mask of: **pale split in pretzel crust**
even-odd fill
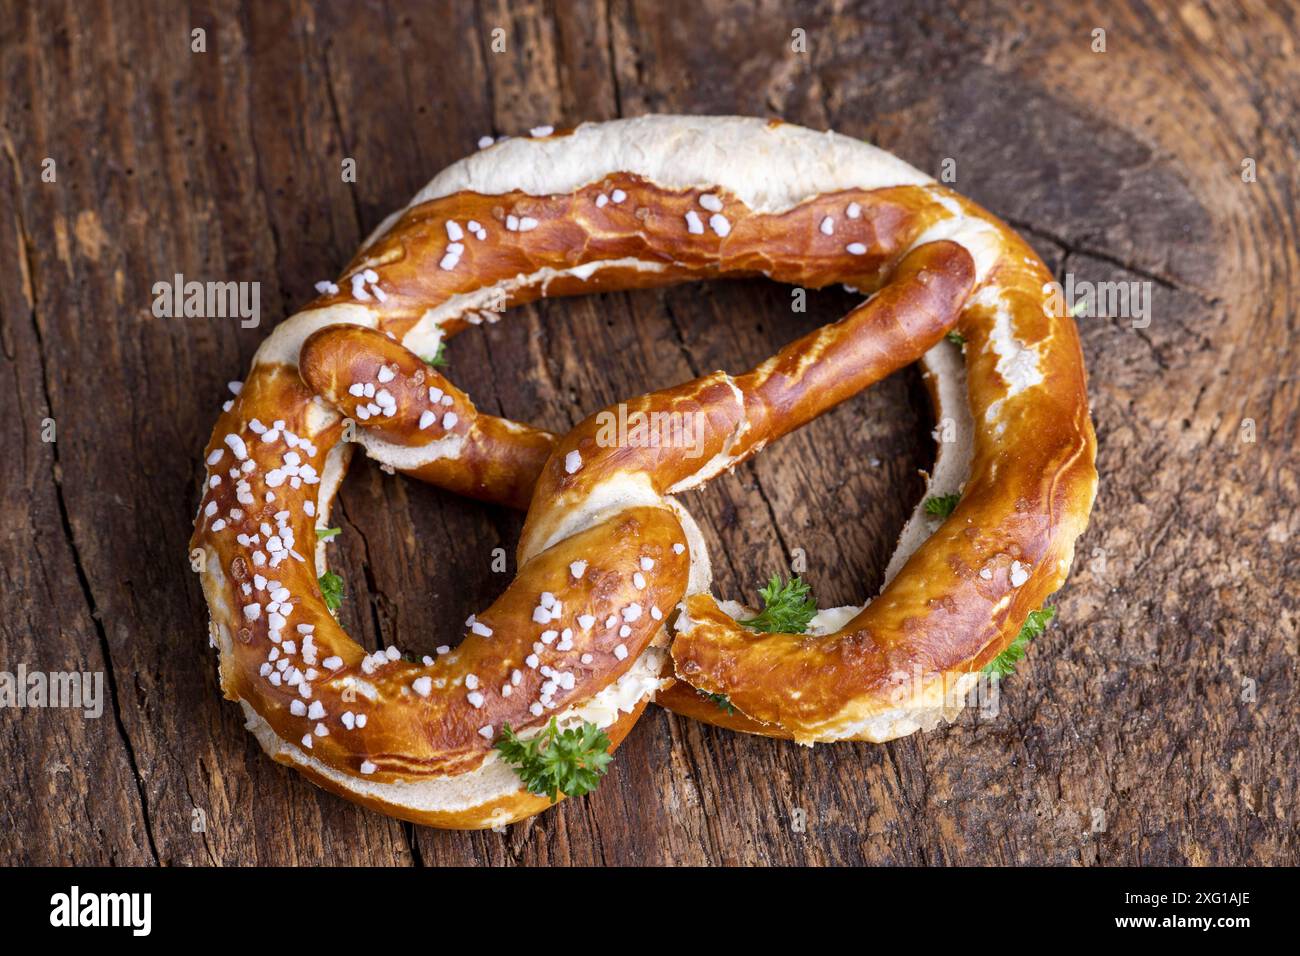
[[[1074,322],[1044,309],[1047,268],[997,219],[890,155],[847,137],[757,119],[656,116],[589,125],[548,137],[508,140],[449,167],[379,228],[334,287],[272,331],[207,446],[208,480],[191,545],[205,554],[202,576],[225,694],[240,701],[262,747],[328,789],[389,814],[439,827],[489,827],[544,810],[492,748],[506,722],[527,737],[555,716],[563,727],[593,721],[618,744],[649,700],[717,724],[806,742],[900,737],[951,713],[975,673],[1012,640],[1026,616],[1063,582],[1095,495],[1095,449]],[[963,492],[955,513],[940,524],[918,510],[905,528],[881,593],[863,607],[824,612],[810,635],[755,635],[709,595],[709,561],[698,527],[672,495],[697,486],[904,364],[921,359],[943,433],[928,493]],[[745,375],[714,374],[626,402],[625,412],[678,412],[704,420],[704,452],[602,443],[595,415],[562,437],[479,412],[465,394],[422,360],[446,337],[535,298],[748,274],[813,288],[843,282],[871,295],[841,321],[805,336]],[[345,415],[356,424],[356,443],[388,467],[480,499],[529,508],[514,581],[493,605],[469,620],[462,644],[418,663],[391,650],[368,654],[345,635],[323,603],[316,580],[326,567],[312,528],[325,523],[352,444],[341,441]],[[728,695],[736,714],[714,708],[698,691]],[[942,341],[955,325],[965,347]]]

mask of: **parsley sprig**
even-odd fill
[[[319,577],[318,582],[323,599],[331,611],[336,611],[340,608],[344,598],[344,588],[343,579],[338,575],[332,572],[327,572]]]
[[[608,751],[611,741],[600,728],[590,722],[559,732],[554,716],[543,732],[527,740],[519,738],[506,723],[495,747],[506,762],[512,765],[529,792],[549,797],[552,803],[557,802],[559,792],[569,796],[582,796],[596,789],[612,758]]]
[[[330,528],[320,527],[316,527],[317,541],[326,541],[336,536],[341,533],[341,528],[337,527]]]
[[[811,598],[809,586],[796,576],[784,583],[779,575],[774,574],[767,585],[758,592],[764,603],[764,610],[754,618],[738,622],[759,632],[803,634],[817,610],[815,601]]]
[[[440,341],[435,354],[431,357],[425,356],[421,356],[422,360],[431,367],[439,368],[444,367],[448,364],[446,356],[446,341]]]
[[[712,693],[697,689],[697,693],[703,698],[714,703],[714,705],[728,714],[736,714],[736,708],[731,702],[728,696],[724,694]]]
[[[996,657],[983,668],[983,673],[1003,678],[1015,673],[1016,664],[1024,657],[1031,642],[1042,633],[1055,615],[1055,607],[1046,606],[1030,613],[1016,638]]]
[[[926,499],[923,506],[926,514],[937,517],[945,518],[952,514],[960,499],[960,492],[947,495],[931,496]]]
[[[966,340],[962,334],[954,329],[945,334],[946,340],[960,347],[964,345]]]

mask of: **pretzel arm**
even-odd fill
[[[956,323],[974,283],[974,264],[966,250],[952,241],[940,241],[916,247],[902,259],[886,286],[842,319],[806,335],[734,382],[745,396],[745,414],[749,427],[734,451],[738,461],[749,457],[770,441],[789,433],[897,370],[922,358]]]
[[[308,386],[359,425],[357,439],[371,457],[409,476],[470,497],[523,510],[527,508],[536,479],[558,438],[549,432],[479,412],[470,397],[408,349],[378,332],[359,326],[330,326],[314,333],[304,342],[298,370]],[[382,406],[376,399],[388,398]]]
[[[362,442],[371,456],[405,474],[467,496],[526,509],[541,468],[559,438],[549,432],[478,412],[470,398],[408,349],[378,332],[358,326],[334,326],[318,330],[303,343],[299,371],[307,385],[364,428]],[[746,396],[745,418],[764,427],[749,429],[750,439],[737,449],[733,465],[755,453],[768,441],[792,431],[896,369],[915,361],[956,322],[958,303],[968,294],[974,272],[968,252],[952,242],[935,242],[912,251],[900,263],[888,287],[838,321],[806,335],[733,382]],[[373,383],[367,396],[360,385],[381,377],[386,379],[377,396],[395,403],[387,407],[378,403]],[[652,413],[659,396],[670,402],[672,391],[644,397],[646,414]],[[688,476],[677,473],[664,487],[679,486]],[[421,449],[421,454],[406,454],[400,449]]]

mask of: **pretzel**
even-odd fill
[[[505,140],[449,167],[381,225],[335,284],[271,332],[206,446],[207,482],[193,537],[226,696],[238,700],[261,746],[323,787],[388,814],[437,827],[477,828],[515,821],[550,806],[555,796],[530,792],[495,747],[507,724],[524,740],[548,727],[598,726],[616,747],[649,701],[721,726],[800,741],[889,740],[950,717],[982,668],[1014,638],[1026,616],[1063,582],[1095,496],[1095,446],[1074,322],[1045,308],[1049,271],[1026,244],[990,214],[887,153],[844,136],[749,118],[648,116]],[[739,623],[743,608],[711,597],[709,556],[697,524],[676,499],[891,372],[919,359],[947,440],[940,442],[926,495],[962,493],[956,511],[941,524],[918,508],[905,526],[879,595],[862,607],[821,611],[807,634],[758,634]],[[870,295],[841,320],[802,337],[744,375],[717,372],[619,404],[624,417],[661,415],[699,423],[697,447],[608,439],[598,412],[561,437],[483,412],[423,357],[468,326],[498,319],[502,309],[541,298],[753,274],[809,288],[841,282]],[[494,604],[468,619],[463,642],[417,662],[391,648],[368,653],[343,633],[319,592],[326,556],[313,528],[325,522],[354,444],[385,467],[479,499],[527,509],[514,580]],[[717,709],[704,695],[726,695],[731,710]]]

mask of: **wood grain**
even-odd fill
[[[1219,2],[1038,4],[622,2],[291,3],[4,2],[0,2],[0,437],[0,565],[8,613],[0,619],[0,670],[104,670],[112,698],[97,721],[68,710],[0,710],[0,755],[13,780],[0,807],[0,861],[12,863],[235,864],[1293,864],[1300,860],[1297,601],[1297,327],[1300,29],[1292,6]],[[396,823],[324,794],[263,756],[217,688],[203,600],[185,557],[202,447],[218,406],[268,330],[346,261],[361,238],[441,167],[473,149],[478,137],[650,111],[765,114],[870,139],[933,174],[955,159],[957,187],[1019,227],[1062,279],[1149,282],[1153,296],[1149,328],[1118,318],[1080,318],[1100,447],[1100,499],[1053,626],[1005,688],[999,715],[887,744],[804,747],[729,734],[652,709],[633,732],[600,791],[502,833],[446,834]],[[746,282],[542,303],[451,346],[451,375],[487,410],[562,430],[601,405],[719,367],[740,369],[848,308],[847,293],[817,292],[798,314],[785,287]],[[822,606],[860,601],[879,587],[886,558],[932,454],[922,389],[911,370],[857,398],[688,500],[708,531],[722,595],[746,596],[801,548]],[[335,564],[350,586],[343,621],[361,642],[424,649],[444,642],[507,581],[490,570],[493,548],[512,549],[521,519],[357,466],[343,490]],[[174,276],[261,282],[262,327],[151,315],[152,284]],[[191,52],[193,28],[206,30],[207,52]],[[356,183],[341,181],[343,159],[356,160]],[[1244,159],[1257,163],[1257,182],[1242,182]],[[41,179],[45,157],[56,160],[56,182]]]

